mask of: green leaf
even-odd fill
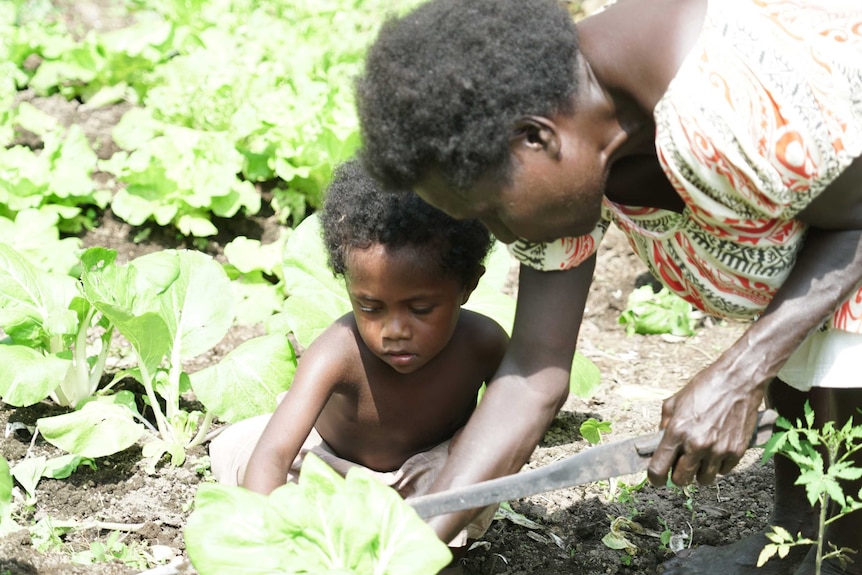
[[[280,334],[255,337],[241,344],[216,364],[191,374],[190,378],[196,398],[204,404],[206,408],[224,421],[233,422],[264,413],[271,413],[276,408],[276,396],[290,387],[296,367],[296,357],[288,339]]]
[[[138,275],[149,277],[157,270],[164,270],[163,277],[170,278],[172,269],[178,271],[174,281],[160,283],[167,286],[157,297],[161,317],[168,328],[174,345],[179,344],[179,358],[185,361],[209,350],[224,338],[233,321],[235,301],[228,277],[222,266],[211,257],[200,252],[184,250],[180,251],[163,250],[136,258],[129,266],[138,271]]]
[[[773,557],[778,551],[779,547],[774,544],[767,544],[762,548],[757,561],[757,568],[761,567],[767,563],[769,559]]]
[[[605,421],[599,421],[594,418],[589,418],[580,425],[579,430],[580,434],[590,443],[594,445],[600,443],[602,438],[602,433],[611,433],[611,422]]]
[[[12,367],[0,370],[0,398],[8,404],[19,407],[30,406],[49,396],[63,381],[72,365],[71,360],[51,355],[47,356],[26,346],[0,344],[0,365]]]
[[[576,351],[573,359],[570,383],[570,393],[582,398],[589,398],[598,391],[601,383],[601,374],[599,368],[588,358]]]
[[[451,554],[430,528],[396,492],[380,483],[360,469],[352,469],[344,480],[312,454],[306,458],[301,471],[299,484],[287,484],[275,490],[267,497],[240,488],[205,484],[200,487],[185,530],[186,545],[192,564],[201,575],[233,575],[295,573],[327,573],[393,575],[433,575],[450,562]]]
[[[37,428],[49,443],[67,452],[90,458],[95,458],[113,454],[132,446],[145,432],[143,425],[136,423],[132,413],[127,407],[105,401],[99,400],[86,403],[80,410],[62,415],[37,419]]]
[[[672,292],[664,288],[657,293],[653,292],[651,285],[647,284],[631,292],[628,298],[627,307],[622,313],[618,322],[626,325],[626,330],[629,335],[636,334],[659,334],[666,333],[679,336],[688,336],[693,334],[695,322],[692,305]]]
[[[43,455],[24,459],[14,466],[11,471],[12,475],[15,479],[24,489],[30,498],[34,497],[35,491],[39,481],[42,478],[46,463],[46,459]]]
[[[49,331],[48,324],[55,326],[66,326],[65,333],[74,333],[74,313],[68,310],[69,304],[78,293],[76,281],[69,276],[42,271],[33,266],[16,251],[7,245],[0,243],[0,326],[15,342],[35,346],[43,345],[51,336],[63,334]],[[49,321],[49,319],[66,316],[68,321]]]
[[[284,278],[286,292],[289,294],[282,311],[301,346],[306,347],[336,319],[352,310],[343,280],[335,277],[326,264],[327,258],[322,239],[319,218],[311,216],[296,227],[286,243],[284,253]]]

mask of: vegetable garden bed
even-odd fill
[[[225,5],[226,1],[14,1],[4,5],[2,17],[7,85],[0,86],[0,172],[0,243],[13,247],[34,267],[80,278],[82,248],[106,248],[112,252],[91,251],[93,299],[117,327],[128,318],[106,303],[97,272],[113,252],[117,269],[127,274],[131,262],[163,262],[169,251],[189,249],[222,270],[236,296],[236,314],[218,337],[182,356],[177,368],[193,380],[188,384],[179,373],[171,408],[161,395],[171,378],[152,373],[153,397],[141,390],[147,348],[117,334],[109,341],[101,383],[130,394],[158,437],[161,430],[146,401],[187,416],[189,435],[180,443],[136,440],[114,452],[75,459],[34,431],[38,420],[71,413],[53,398],[0,405],[0,454],[17,470],[13,519],[21,529],[5,531],[0,540],[0,575],[94,574],[191,573],[184,533],[198,487],[209,480],[205,435],[238,415],[206,396],[203,373],[228,361],[232,352],[277,330],[286,295],[281,250],[293,227],[317,207],[329,172],[356,145],[349,96],[339,87],[355,67],[386,1],[293,2],[293,9],[309,11],[299,37],[281,38],[291,13],[268,19],[253,10],[241,17],[217,10],[199,18],[195,8]],[[727,543],[763,526],[771,506],[771,470],[751,452],[737,470],[712,486],[682,490],[644,486],[642,475],[573,488],[511,502],[464,561],[467,574],[653,573],[676,545]],[[645,270],[613,229],[602,246],[578,350],[601,370],[601,386],[589,399],[572,396],[527,466],[536,467],[589,447],[578,427],[591,417],[611,424],[603,439],[613,440],[655,430],[662,397],[676,390],[740,334],[743,326],[702,319],[690,337],[628,335],[619,318]],[[501,291],[511,295],[518,289],[513,277],[496,278]],[[97,358],[95,325],[81,348]],[[193,442],[206,413],[213,413],[212,427]],[[315,28],[335,15],[339,33]],[[122,435],[110,425],[102,436]],[[329,67],[312,66],[321,57]]]

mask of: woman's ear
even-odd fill
[[[548,118],[540,116],[525,116],[516,121],[513,130],[513,134],[509,141],[513,152],[524,151],[543,152],[555,159],[561,158],[561,140],[556,124]]]
[[[472,293],[476,288],[480,279],[484,274],[486,270],[485,266],[480,265],[478,268],[476,273],[472,280],[466,284],[465,284],[463,292],[462,305],[466,304],[469,298]]]

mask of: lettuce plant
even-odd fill
[[[66,451],[86,457],[100,457],[122,450],[145,438],[144,454],[153,464],[167,452],[175,465],[183,463],[186,449],[202,443],[215,415],[228,422],[274,410],[276,395],[289,387],[297,360],[288,339],[282,335],[261,336],[244,342],[219,362],[191,375],[183,370],[183,363],[208,351],[224,337],[233,322],[235,300],[227,273],[214,259],[200,252],[165,250],[141,256],[123,267],[115,263],[116,251],[92,247],[81,255],[81,280],[36,269],[12,249],[0,243],[0,326],[8,337],[0,346],[0,361],[10,368],[0,372],[0,397],[7,403],[26,407],[49,396],[62,405],[76,408],[71,413],[38,419],[37,428],[48,441]],[[111,386],[97,391],[116,332],[130,345],[135,365],[114,375],[114,382],[127,376],[141,383],[143,404],[152,412],[153,424],[140,413],[136,394],[127,390],[109,394]],[[186,411],[181,404],[182,394],[191,390],[206,409]],[[99,342],[98,354],[87,356],[91,338]]]
[[[195,499],[195,507],[188,520],[184,532],[186,547],[192,564],[200,575],[264,575],[309,573],[336,575],[434,575],[451,561],[451,553],[433,531],[397,493],[359,469],[352,469],[344,479],[313,454],[304,460],[298,484],[288,483],[266,496],[241,488],[216,484],[201,484]]]
[[[670,334],[676,336],[693,336],[696,323],[701,314],[693,310],[691,304],[666,288],[662,288],[659,292],[655,293],[650,285],[645,285],[631,292],[627,301],[627,306],[619,318],[619,324],[625,324],[627,335],[640,334]]]
[[[49,396],[59,405],[73,407],[94,393],[103,373],[114,326],[104,318],[97,317],[96,310],[82,295],[75,279],[65,274],[44,271],[31,264],[28,259],[10,246],[0,243],[0,327],[7,336],[0,346],[0,363],[8,367],[0,372],[0,399],[14,406],[29,406]]]

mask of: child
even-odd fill
[[[448,456],[449,445],[473,412],[480,386],[496,372],[509,340],[504,330],[490,318],[461,309],[485,270],[482,263],[492,244],[490,234],[477,220],[456,221],[412,194],[383,192],[357,162],[351,160],[336,171],[322,213],[323,234],[333,272],[344,277],[353,310],[333,323],[302,355],[291,388],[272,415],[258,416],[230,427],[210,444],[213,474],[221,483],[238,484],[265,494],[288,481],[296,480],[304,454],[312,451],[341,474],[355,466],[363,466],[405,498],[426,493]],[[450,544],[456,556],[487,529],[497,506],[489,507]]]

